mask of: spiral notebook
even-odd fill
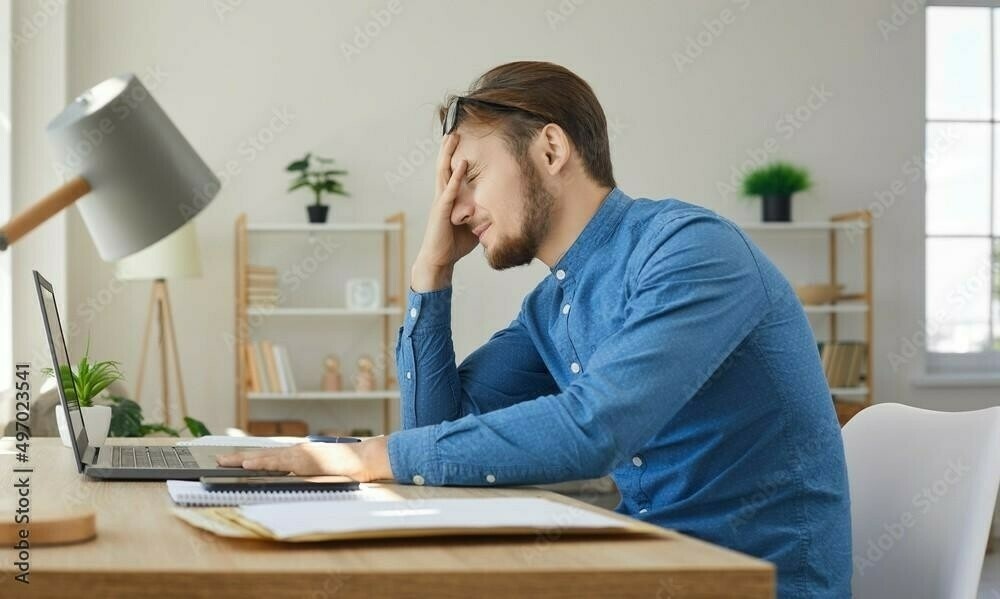
[[[177,505],[196,507],[221,506],[234,506],[312,501],[384,501],[398,499],[394,494],[375,485],[362,485],[359,490],[339,491],[330,490],[316,491],[275,491],[257,492],[235,491],[207,491],[200,481],[167,480],[167,491],[172,501]]]

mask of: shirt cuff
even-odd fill
[[[421,485],[428,484],[442,484],[441,466],[435,445],[438,427],[434,425],[393,432],[388,438],[388,449],[390,465],[395,480],[400,483]]]
[[[408,337],[414,333],[441,327],[450,327],[451,315],[452,286],[442,289],[424,293],[417,293],[411,289],[408,293],[407,306],[402,334]]]

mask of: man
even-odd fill
[[[848,493],[841,437],[811,330],[791,287],[773,265],[736,226],[705,209],[674,200],[632,200],[616,186],[612,173],[605,115],[588,84],[564,68],[549,63],[519,62],[496,67],[479,78],[468,95],[451,99],[441,110],[445,136],[437,168],[437,192],[422,245],[412,268],[406,320],[396,350],[405,430],[351,446],[314,444],[221,458],[221,464],[309,473],[347,474],[361,480],[388,478],[419,485],[509,485],[551,482],[612,475],[621,492],[620,512],[775,562],[781,597],[842,597],[850,595],[850,528]],[[552,272],[526,297],[516,318],[456,368],[450,325],[453,266],[479,244],[493,269],[506,269],[541,259]]]

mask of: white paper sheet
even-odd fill
[[[306,501],[293,504],[255,505],[238,508],[244,517],[272,531],[277,538],[284,539],[313,534],[336,534],[375,531],[418,529],[526,529],[549,530],[592,529],[626,529],[627,525],[619,520],[564,504],[539,498],[485,498],[481,499],[439,499],[373,502],[331,501]]]
[[[398,499],[398,495],[376,485],[362,484],[360,489],[349,491],[207,491],[200,481],[167,480],[166,485],[169,496],[175,504],[186,506],[232,506],[326,500],[333,501],[387,501]]]
[[[265,437],[243,436],[209,435],[190,439],[185,439],[177,443],[178,446],[208,446],[231,447],[258,447],[262,448],[279,447],[285,447],[306,441],[306,438],[294,437]]]

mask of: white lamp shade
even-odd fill
[[[116,264],[116,277],[122,280],[144,280],[199,277],[201,273],[200,255],[196,230],[193,220],[189,222],[173,233],[143,250],[119,260]]]
[[[112,262],[144,249],[177,230],[202,210],[220,191],[219,180],[169,118],[150,93],[133,74],[107,79],[83,93],[47,126],[47,134],[63,171],[83,176],[92,190],[76,204],[102,259]]]

